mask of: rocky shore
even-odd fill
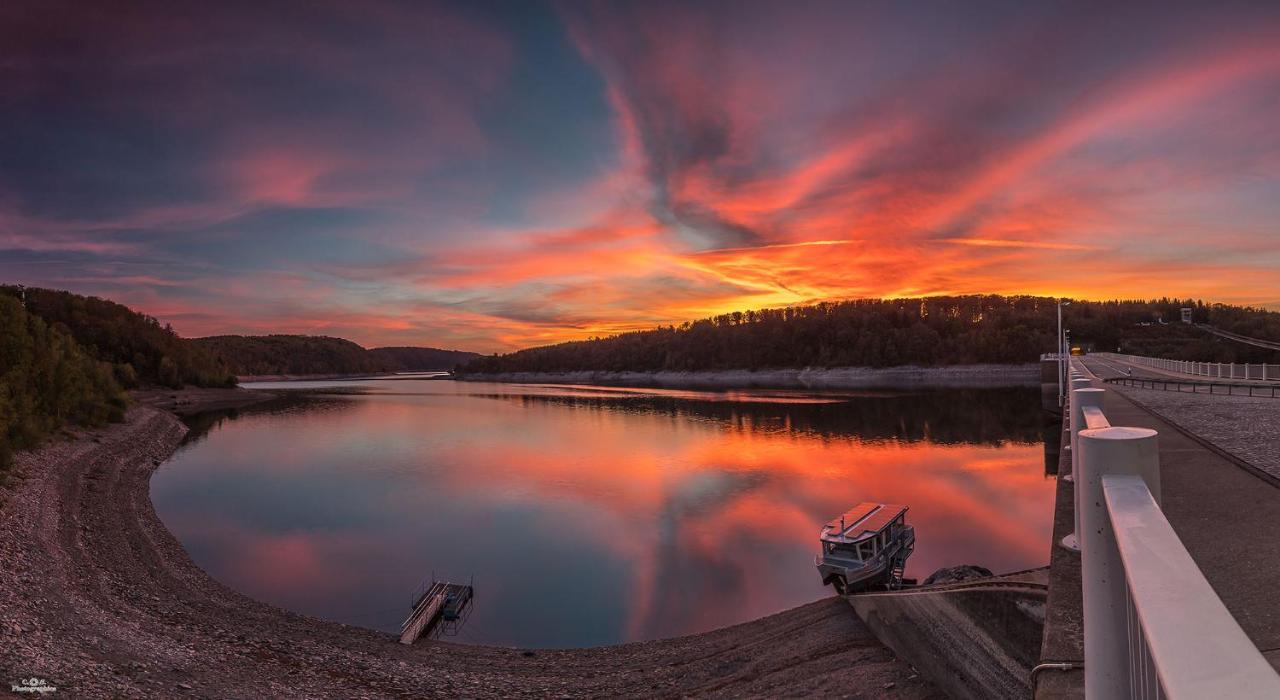
[[[807,390],[822,389],[848,390],[869,389],[1039,387],[1040,369],[1038,364],[1015,364],[1011,365],[964,365],[929,367],[908,366],[881,368],[859,367],[677,372],[671,371],[649,372],[519,372],[484,374],[465,374],[455,377],[460,380],[526,383],[587,384],[667,388],[712,389],[762,388]]]
[[[520,650],[426,641],[403,647],[391,635],[302,616],[254,601],[216,582],[195,565],[157,517],[148,494],[151,474],[176,448],[187,431],[180,420],[141,401],[121,424],[86,432],[19,456],[14,475],[0,495],[0,681],[13,686],[35,677],[64,697],[298,697],[683,696],[687,695],[879,697],[937,697],[937,692],[874,638],[842,599],[830,598],[749,623],[689,637],[581,650]]]

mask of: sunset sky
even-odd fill
[[[1280,3],[660,3],[205,2],[77,3],[15,0],[0,7],[0,279],[109,297],[168,321],[183,335],[284,332],[343,336],[365,345],[418,344],[489,352],[687,320],[724,311],[844,298],[980,292],[1029,293],[1095,298],[1178,295],[1280,308]]]

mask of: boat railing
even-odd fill
[[[1252,642],[1212,588],[1166,518],[1160,506],[1160,473],[1156,430],[1111,426],[1102,409],[1102,390],[1074,383],[1071,393],[1072,469],[1081,560],[1084,621],[1085,695],[1090,698],[1280,698],[1280,677]],[[1077,380],[1086,378],[1073,359],[1073,374]]]

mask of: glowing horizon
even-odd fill
[[[1280,309],[1280,109],[1280,9],[1250,4],[1106,9],[1106,21],[1078,8],[914,4],[873,9],[832,4],[524,3],[502,7],[384,3],[233,10],[221,7],[6,8],[0,61],[11,89],[0,101],[0,280],[103,295],[169,322],[183,335],[297,333],[336,335],[367,345],[423,345],[489,352],[666,325],[731,311],[844,299],[991,293],[1100,299],[1172,296]]]

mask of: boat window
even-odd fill
[[[865,560],[873,558],[875,554],[876,544],[874,540],[869,540],[859,544],[859,558]]]

